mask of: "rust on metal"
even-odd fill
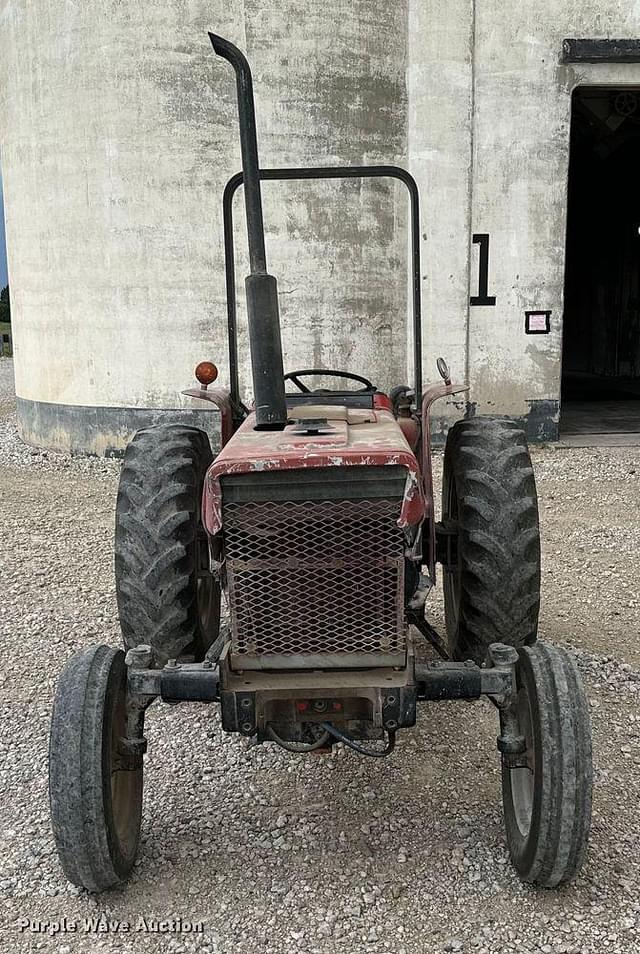
[[[416,458],[393,414],[384,408],[376,408],[371,416],[375,419],[353,424],[343,421],[331,421],[331,433],[320,435],[299,434],[293,424],[277,432],[256,431],[253,413],[244,421],[210,467],[205,481],[202,512],[206,529],[212,536],[222,529],[222,498],[220,478],[226,475],[275,470],[302,470],[321,467],[402,466],[407,472],[404,496],[397,519],[399,527],[415,526],[430,514],[429,498],[425,496],[422,478]],[[334,408],[326,408],[329,415]]]
[[[230,392],[221,388],[213,389],[200,387],[183,390],[181,393],[187,396],[208,401],[213,404],[219,409],[221,416],[221,446],[224,447],[231,437],[234,429],[232,408],[230,396]]]

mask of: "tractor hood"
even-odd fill
[[[419,524],[427,515],[427,505],[417,460],[392,413],[384,409],[356,409],[318,404],[289,409],[290,423],[281,431],[256,431],[254,414],[248,417],[225,446],[209,469],[206,477],[203,498],[203,521],[209,534],[217,534],[222,527],[222,495],[220,479],[226,475],[279,470],[305,470],[311,468],[373,466],[403,466],[407,472],[403,502],[398,523],[403,527]]]

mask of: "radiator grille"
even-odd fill
[[[338,654],[376,654],[382,658],[374,664],[382,664],[392,656],[405,651],[403,600],[404,578],[404,537],[397,524],[400,500],[378,499],[374,500],[319,500],[227,504],[224,509],[225,559],[232,628],[232,657],[242,657],[248,668],[251,657],[260,657],[262,665],[275,665],[275,657]]]

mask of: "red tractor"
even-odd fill
[[[488,696],[497,707],[507,841],[515,868],[524,880],[549,887],[574,878],[584,858],[590,821],[591,759],[588,707],[574,660],[564,649],[537,642],[540,579],[540,547],[534,475],[523,430],[509,419],[472,416],[452,426],[446,441],[441,521],[435,520],[428,417],[434,399],[468,390],[452,383],[444,360],[437,363],[441,381],[422,390],[418,191],[410,174],[393,166],[259,170],[251,71],[243,54],[229,42],[211,34],[214,51],[231,63],[236,73],[243,172],[231,178],[224,195],[231,390],[210,389],[218,371],[206,361],[195,370],[201,388],[186,392],[213,403],[221,415],[221,448],[215,459],[206,432],[178,423],[139,430],[126,450],[116,509],[115,565],[119,614],[126,653],[103,644],[72,658],[61,675],[55,699],[50,740],[50,798],[54,835],[64,871],[74,884],[99,891],[126,879],[134,863],[141,824],[145,710],[156,699],[219,704],[223,729],[297,753],[327,752],[337,743],[374,758],[391,755],[398,730],[414,727],[418,703]],[[267,273],[260,180],[395,176],[408,187],[412,213],[414,386],[398,386],[388,396],[360,374],[319,368],[284,373],[276,280]],[[245,283],[255,399],[251,409],[242,402],[238,384],[233,246],[232,197],[240,184],[244,185],[251,272]],[[424,606],[442,564],[446,617],[446,640],[427,622]],[[439,661],[416,659],[416,633],[435,646]],[[339,383],[336,390],[316,386],[322,375]]]

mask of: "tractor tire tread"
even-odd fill
[[[551,888],[572,881],[581,869],[587,848],[590,826],[592,794],[591,734],[588,702],[576,664],[566,650],[539,641],[535,646],[520,649],[520,666],[529,671],[529,681],[535,684],[537,697],[534,707],[535,717],[539,723],[539,742],[542,760],[540,803],[537,815],[532,821],[531,844],[526,851],[514,849],[514,839],[508,839],[512,859],[522,879],[539,886]],[[509,805],[508,770],[503,769],[503,789],[506,813]],[[514,830],[515,822],[507,816],[507,831]]]
[[[174,658],[200,640],[196,591],[196,540],[198,496],[204,475],[213,458],[207,434],[193,427],[173,424],[152,427],[138,431],[127,448],[120,480],[116,510],[115,568],[118,607],[123,638],[126,648],[142,643],[151,644],[161,659]]]
[[[517,423],[497,418],[479,417],[456,423],[449,432],[445,452],[445,471],[456,484],[461,531],[459,541],[461,573],[458,624],[455,630],[449,621],[448,630],[451,647],[455,658],[471,658],[481,665],[492,642],[503,642],[517,647],[535,642],[538,622],[540,585],[540,546],[536,486],[525,435]],[[455,615],[449,612],[448,621]],[[443,494],[443,512],[446,505]]]
[[[71,659],[61,674],[54,701],[49,742],[49,793],[52,827],[59,857],[65,874],[69,881],[90,891],[101,891],[123,881],[130,871],[121,867],[110,849],[110,842],[105,819],[102,786],[102,737],[106,698],[105,691],[111,668],[120,666],[124,675],[124,653],[104,645],[99,645]]]

